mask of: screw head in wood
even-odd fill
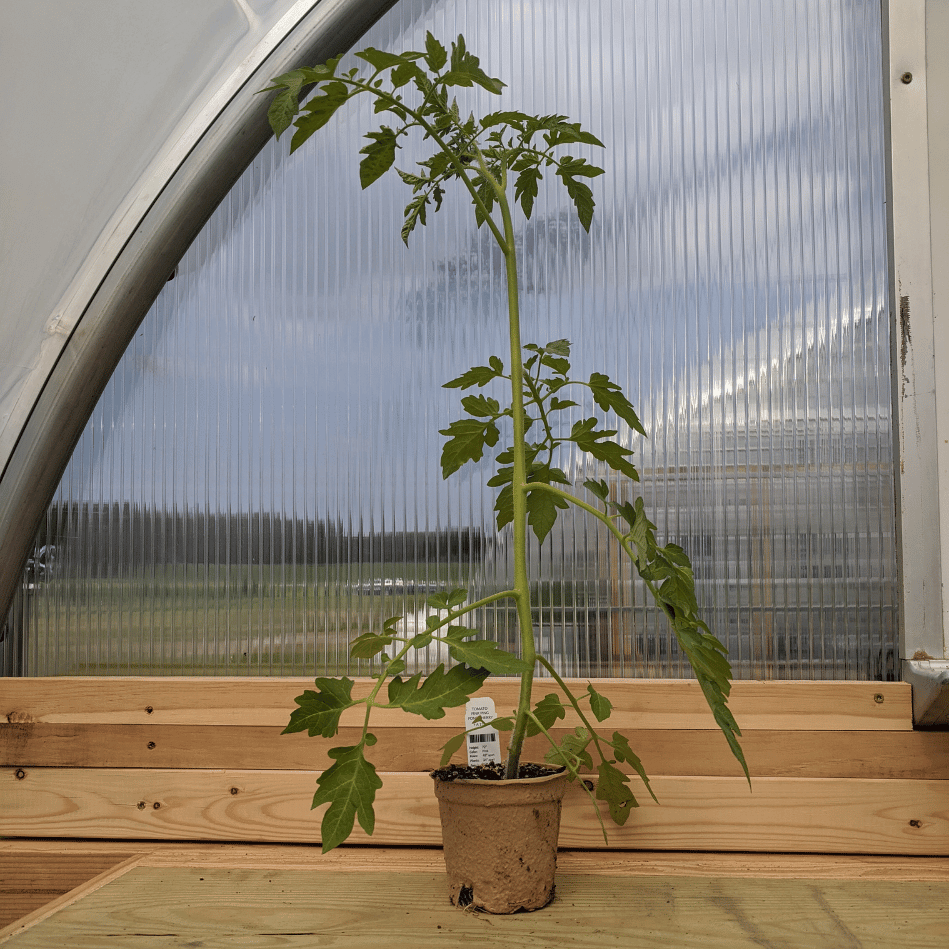
[[[908,85],[913,81],[913,74],[907,71],[902,74],[900,78],[902,83]]]
[[[23,780],[26,776],[26,772],[22,769],[18,768],[15,772],[15,776],[17,780]]]
[[[146,805],[144,801],[140,801],[139,803],[138,801],[137,808],[140,810],[145,809]]]
[[[874,703],[880,704],[884,702],[884,695],[880,693],[876,693],[874,696]]]
[[[147,748],[151,750],[155,748],[157,744],[153,741],[149,741],[147,744]]]

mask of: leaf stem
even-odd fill
[[[366,707],[361,743],[365,743],[365,739],[368,729],[371,710],[375,707],[388,707],[386,703],[376,703],[375,699],[386,680],[390,675],[390,670],[395,663],[401,661],[411,648],[411,638],[406,640],[401,637],[395,637],[405,644],[385,665],[381,671],[376,677],[376,684],[368,696],[360,701],[365,703]],[[514,597],[516,591],[506,590],[485,597],[457,611],[451,612],[447,618],[430,627],[428,631],[433,631],[449,624],[456,619],[484,606],[501,599]]]
[[[618,540],[623,550],[636,566],[641,578],[647,587],[655,601],[674,625],[675,616],[659,593],[654,583],[642,574],[640,560],[638,556],[629,545],[626,534],[620,530],[612,523],[610,516],[572,494],[545,483],[532,483],[530,488],[547,491],[590,513],[605,525]]]
[[[525,380],[525,383],[531,395],[531,401],[537,405],[540,415],[540,420],[544,427],[546,433],[548,446],[548,464],[551,464],[553,459],[553,453],[561,440],[555,437],[549,422],[547,412],[544,406],[545,397],[541,395],[537,385],[539,380],[533,380],[528,373]]]
[[[541,655],[537,661],[551,674],[569,701],[575,711],[590,734],[598,754],[603,761],[607,760],[602,750],[596,728],[590,723],[585,714],[581,709],[575,696],[548,660]]]
[[[425,631],[431,633],[449,624],[460,617],[491,603],[506,598],[514,598],[516,592],[512,590],[505,590],[487,596],[456,611],[450,612],[446,618],[431,626],[427,627]],[[389,675],[388,670],[392,664],[402,659],[412,647],[411,644],[414,637],[395,636],[394,638],[405,644],[399,651],[386,665],[382,672],[377,678],[380,680],[377,686],[365,701],[371,701],[375,697],[384,681]],[[388,705],[380,704],[376,707],[388,707]],[[438,637],[433,637],[441,641],[445,641]]]
[[[579,767],[572,767],[564,764],[571,773],[574,779],[578,780],[584,791],[590,799],[601,828],[605,843],[609,843],[607,832],[595,796],[579,773]],[[560,748],[548,731],[533,713],[529,713],[529,718],[546,738],[552,747],[562,753]],[[569,690],[565,690],[570,698]]]

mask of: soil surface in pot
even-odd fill
[[[462,779],[504,780],[504,764],[499,762],[489,764],[475,765],[461,765],[451,764],[446,767],[431,771],[431,777],[437,780],[452,781]],[[563,767],[551,766],[528,762],[520,765],[517,779],[546,777],[565,771]]]

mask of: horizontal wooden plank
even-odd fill
[[[52,677],[0,679],[0,721],[23,723],[246,725],[284,726],[294,705],[294,697],[313,685],[311,678],[226,678]],[[802,681],[757,682],[735,681],[730,704],[742,730],[821,730],[912,729],[911,689],[906,683]],[[694,680],[569,680],[585,692],[587,681],[591,681],[614,702],[613,725],[621,729],[652,728],[715,728],[699,686]],[[516,706],[518,685],[515,679],[491,678],[482,691],[495,699],[499,713]],[[373,728],[404,727],[407,719],[401,711],[378,710]],[[538,680],[534,687],[538,697],[557,688],[552,681]],[[354,694],[366,695],[370,680],[358,680]],[[411,722],[418,727],[440,727],[416,716]],[[360,719],[357,709],[342,724],[356,724]]]
[[[805,879],[949,880],[949,857],[831,854],[744,853],[595,850],[560,849],[557,865],[566,872],[598,874],[784,878]],[[345,846],[323,855],[316,846],[291,844],[260,844],[250,845],[222,843],[198,845],[156,842],[155,849],[141,857],[142,866],[196,866],[293,868],[339,872],[400,868],[413,871],[442,870],[444,863],[441,848],[400,848]],[[90,846],[94,842],[74,842],[79,846]]]
[[[74,840],[7,837],[0,840],[0,851],[15,861],[17,854],[34,854],[50,862],[85,857],[122,861],[133,847],[138,853],[137,865],[151,867],[195,867],[243,869],[279,869],[336,872],[403,870],[407,872],[439,872],[445,867],[441,847],[343,846],[325,855],[313,844],[143,841]],[[591,874],[810,879],[845,879],[949,881],[949,857],[830,854],[680,852],[561,849],[557,866],[565,872]]]
[[[949,882],[949,857],[794,853],[731,853],[637,852],[613,850],[560,850],[557,866],[565,872],[600,875],[635,876],[690,876],[724,878],[839,880],[864,879],[875,880]],[[361,848],[371,852],[378,848]]]
[[[654,805],[645,794],[625,827],[610,829],[609,847],[624,849],[759,851],[949,855],[949,782],[913,780],[766,778],[755,780],[753,793],[741,778],[660,776],[653,781],[661,805]],[[8,777],[0,819],[0,835],[145,839],[277,841],[298,842],[319,840],[319,820],[307,810],[316,784],[313,773],[294,771],[172,771],[133,769],[36,769],[17,782]],[[440,839],[436,805],[429,777],[423,773],[386,774],[384,787],[377,796],[375,837],[359,839],[379,845],[437,845]],[[581,789],[572,786],[566,800],[561,846],[573,848],[601,848],[604,842],[594,813]]]
[[[65,854],[55,860],[51,860],[48,853],[40,851],[29,851],[17,852],[15,856],[10,853],[0,852],[0,890],[8,891],[33,890],[64,892],[81,884],[132,856],[129,847],[114,854],[102,854],[75,852],[71,854]]]
[[[17,768],[46,767],[108,767],[201,768],[293,770],[323,768],[328,747],[356,743],[358,731],[344,728],[334,739],[310,738],[304,734],[281,735],[277,726],[102,725],[37,723],[0,726],[0,765]],[[827,731],[778,731],[748,730],[742,746],[754,777],[862,777],[949,780],[949,732]],[[722,735],[704,730],[637,729],[625,733],[650,774],[724,776],[741,774]],[[372,754],[375,765],[382,771],[423,771],[438,765],[442,746],[458,731],[453,727],[407,728],[385,729]],[[546,741],[538,737],[528,744],[528,757],[544,757]],[[554,736],[560,738],[565,729],[553,729]]]
[[[159,949],[191,945],[344,949],[379,945],[392,949],[442,949],[447,946],[473,945],[483,949],[531,949],[537,947],[652,949],[661,946],[713,949],[758,949],[762,946],[944,949],[946,884],[879,881],[721,880],[642,877],[631,894],[628,879],[621,876],[588,877],[559,872],[556,899],[543,912],[493,917],[459,911],[448,904],[443,873],[368,872],[339,877],[327,875],[315,887],[309,874],[285,870],[135,869],[34,926],[28,937],[30,947],[146,946]]]

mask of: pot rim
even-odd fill
[[[456,784],[475,786],[496,786],[527,785],[549,782],[562,777],[569,777],[569,771],[563,766],[559,766],[560,770],[554,771],[550,774],[532,777],[509,779],[464,778],[446,779],[432,775],[434,782],[449,785]],[[526,762],[530,764],[541,764],[534,762]]]

